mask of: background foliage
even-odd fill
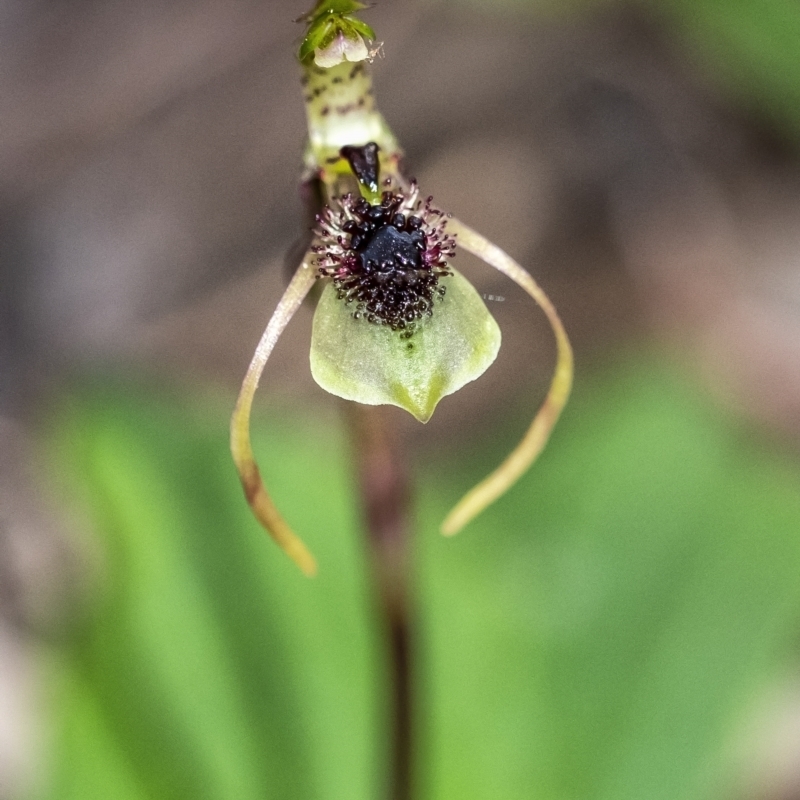
[[[453,541],[439,538],[437,526],[454,499],[498,462],[525,424],[525,413],[503,407],[490,419],[464,421],[465,439],[418,464],[418,533],[415,544],[417,785],[419,800],[486,800],[535,797],[547,800],[704,800],[731,795],[743,769],[737,746],[766,693],[796,667],[800,595],[800,466],[790,452],[720,409],[652,355],[580,371],[576,394],[540,463],[508,495]],[[385,635],[375,619],[347,448],[337,417],[314,418],[297,409],[262,409],[254,441],[279,506],[320,558],[320,578],[307,582],[264,536],[250,516],[229,459],[226,428],[230,407],[197,392],[171,396],[162,386],[104,379],[77,385],[53,420],[44,446],[98,539],[85,547],[93,563],[91,592],[64,646],[45,655],[53,717],[52,770],[36,800],[215,800],[269,798],[376,798],[386,778]],[[767,120],[792,143],[800,132],[800,9],[795,2],[642,1],[689,50],[692,67],[738,107]],[[614,4],[597,1],[570,4],[576,15]],[[541,11],[554,4],[521,0],[504,5]],[[215,143],[198,160],[215,163],[222,151]],[[97,184],[109,184],[103,160]],[[78,180],[75,197],[92,196]],[[148,245],[159,237],[143,226]]]
[[[716,795],[730,760],[726,747],[765,685],[780,676],[794,650],[800,603],[800,468],[762,448],[738,423],[724,418],[664,369],[633,363],[582,383],[545,457],[507,497],[455,540],[441,539],[435,530],[450,501],[501,454],[512,423],[490,424],[483,439],[463,443],[459,461],[426,463],[422,469],[416,561],[418,648],[420,798],[706,798]],[[156,397],[139,387],[121,386],[78,394],[55,438],[59,461],[72,475],[103,536],[102,600],[84,620],[71,648],[57,663],[62,730],[53,798],[375,798],[383,775],[383,639],[372,615],[346,456],[337,423],[274,411],[258,422],[256,444],[277,500],[320,557],[321,577],[305,581],[250,520],[228,458],[223,413],[193,400]]]

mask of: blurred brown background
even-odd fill
[[[291,48],[306,2],[105,0],[7,0],[0,8],[0,624],[0,797],[11,797],[33,767],[34,718],[29,661],[37,637],[51,630],[78,571],[36,481],[35,419],[64,381],[80,372],[144,370],[156,381],[210,383],[232,397],[285,280],[282,260],[303,227],[296,184],[303,144],[304,115]],[[386,2],[367,14],[386,47],[374,70],[379,105],[403,144],[414,173],[440,205],[480,229],[528,266],[559,307],[576,346],[579,371],[656,338],[701,378],[720,404],[751,418],[796,451],[800,427],[800,178],[795,143],[767,113],[735,103],[657,6],[610,4],[535,14],[527,6],[482,8],[452,2]],[[462,256],[459,265],[487,296],[508,341],[526,344],[504,348],[492,379],[455,396],[426,430],[425,448],[468,419],[484,419],[498,404],[542,389],[552,361],[551,334],[516,290]],[[309,316],[300,315],[270,363],[272,393],[327,404],[306,370]],[[786,721],[783,761],[797,766],[800,734]],[[791,783],[779,766],[769,768],[772,795],[789,797]],[[408,437],[419,439],[419,428],[402,421]]]

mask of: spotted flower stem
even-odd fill
[[[383,117],[376,109],[369,65],[364,62],[353,63],[347,61],[325,70],[313,63],[304,66],[302,79],[309,138],[304,165],[310,173],[321,169],[319,176],[326,189],[336,191],[339,176],[353,177],[350,166],[340,153],[343,147],[372,141],[377,144],[384,160],[398,159],[400,155],[399,145]]]

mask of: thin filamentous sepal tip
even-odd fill
[[[314,576],[317,571],[316,561],[310,551],[281,516],[265,487],[252,451],[250,435],[250,419],[253,399],[266,363],[278,339],[302,303],[316,279],[316,270],[311,261],[314,254],[309,250],[295,273],[270,320],[257,347],[244,379],[231,420],[230,444],[234,462],[247,500],[256,518],[273,539],[307,576]]]
[[[458,245],[508,277],[522,288],[543,310],[555,335],[557,352],[555,369],[547,395],[522,439],[499,467],[466,494],[447,515],[441,526],[442,535],[454,536],[487,507],[504,494],[529,468],[542,452],[570,394],[573,377],[573,353],[568,337],[556,309],[546,294],[527,271],[505,252],[459,220],[452,218],[448,222],[448,231],[451,236],[458,237]]]

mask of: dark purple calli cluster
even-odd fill
[[[412,183],[407,193],[384,192],[380,204],[371,204],[364,198],[345,195],[334,210],[327,206],[318,217],[317,242],[312,249],[318,254],[317,265],[320,276],[332,278],[339,299],[354,306],[353,317],[377,324],[386,325],[408,338],[413,334],[417,322],[433,314],[435,301],[444,297],[446,288],[439,279],[451,275],[447,261],[455,255],[455,239],[446,233],[447,215],[431,206],[431,198],[421,203],[416,184]]]

